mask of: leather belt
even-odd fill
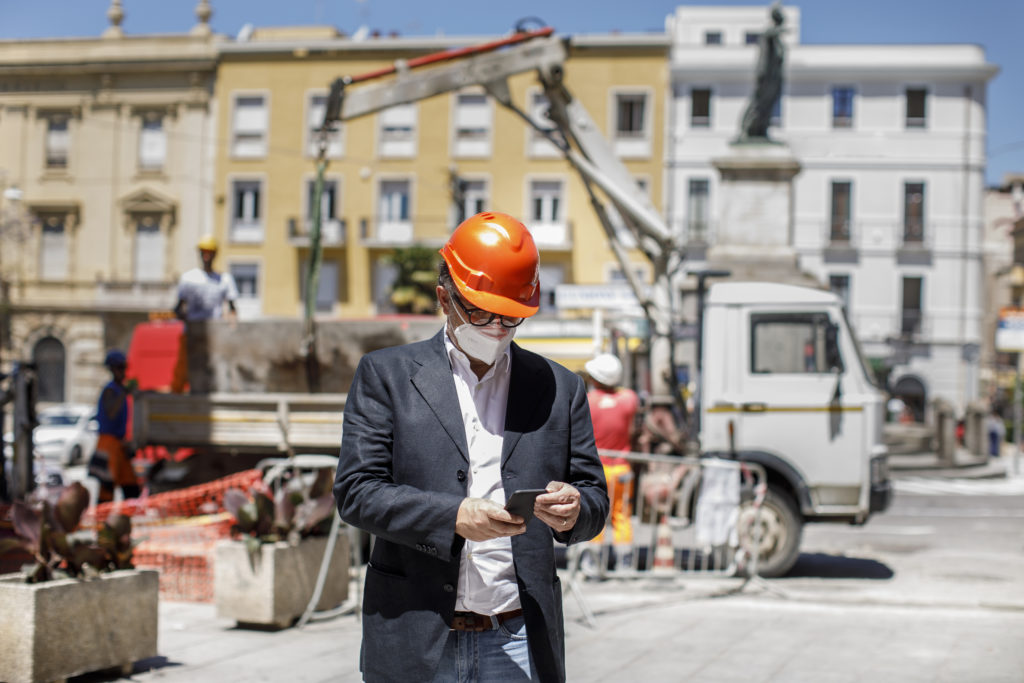
[[[472,612],[465,612],[455,611],[450,630],[478,632],[497,629],[500,624],[522,615],[522,608],[493,615],[484,615]]]

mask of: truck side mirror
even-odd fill
[[[844,367],[838,341],[838,326],[836,323],[829,321],[826,328],[826,361],[830,370],[840,373],[844,372]]]

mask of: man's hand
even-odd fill
[[[535,516],[556,531],[563,532],[571,530],[577,522],[580,512],[580,493],[576,488],[566,483],[552,481],[546,487],[547,492],[536,497],[534,512]]]
[[[483,541],[501,537],[518,535],[526,532],[526,524],[522,517],[511,514],[495,502],[479,498],[464,498],[458,510],[455,530],[457,534],[470,541]]]

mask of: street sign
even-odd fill
[[[555,304],[558,309],[592,309],[636,311],[640,309],[639,303],[630,286],[624,284],[558,284],[555,289]]]
[[[1005,307],[1000,310],[995,341],[996,350],[1006,352],[1017,352],[1024,351],[1024,308]]]

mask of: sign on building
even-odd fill
[[[1003,307],[1000,311],[995,340],[996,350],[1004,352],[1019,352],[1024,351],[1024,308]]]

